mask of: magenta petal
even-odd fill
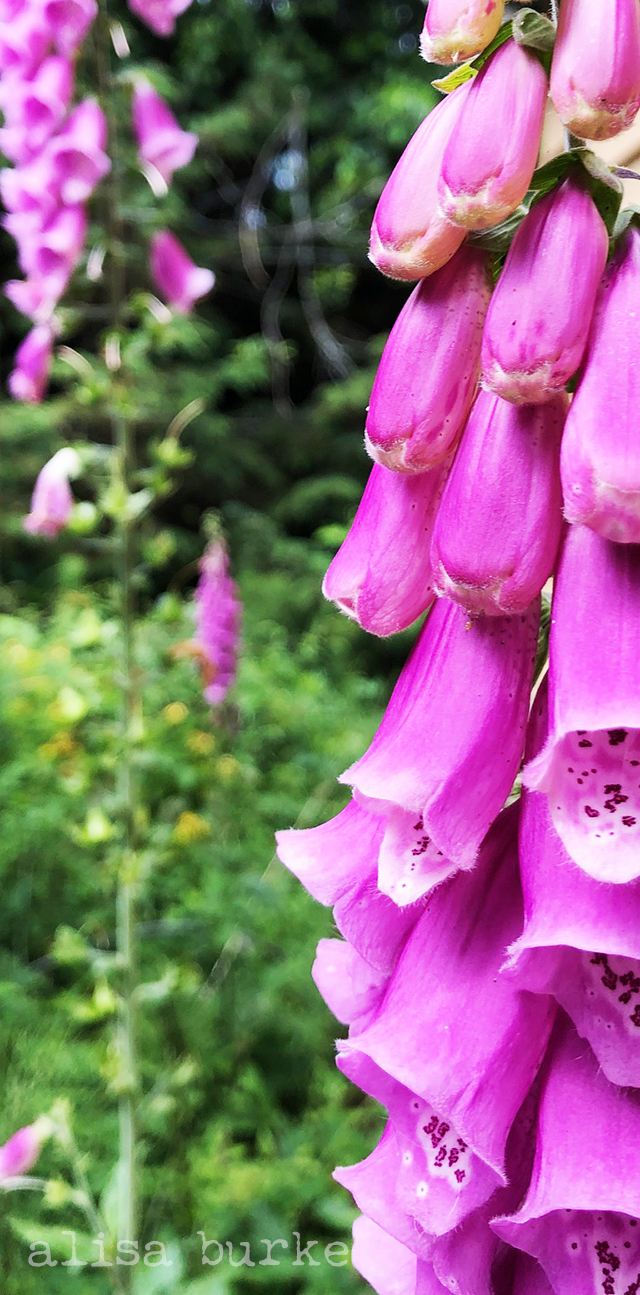
[[[446,459],[459,438],[473,400],[479,378],[482,329],[490,292],[485,253],[466,246],[446,265],[413,291],[392,329],[380,363],[372,391],[366,426],[366,449],[376,461],[400,472],[423,472]]]
[[[567,404],[565,396],[558,396],[544,404],[516,406],[492,394],[481,392],[472,410],[434,524],[431,558],[437,591],[459,603],[470,612],[498,615],[525,611],[540,592],[554,568],[562,527],[562,496],[559,467],[560,441]]]
[[[640,313],[637,308],[640,285],[640,229],[632,226],[625,234],[604,277],[596,305],[584,368],[567,420],[562,446],[561,465],[566,517],[570,522],[587,524],[609,539],[625,543],[640,543],[640,463],[638,455],[635,410],[640,399],[640,377],[636,360],[640,343]]]
[[[460,867],[471,867],[486,832],[510,792],[522,755],[539,615],[537,604],[524,614],[508,618],[488,618],[469,623],[464,610],[443,600],[437,602],[399,679],[382,722],[366,754],[340,777],[359,793],[380,803],[380,811],[394,805],[422,816],[425,835],[434,842],[443,857]]]
[[[494,1221],[492,1226],[504,1240],[534,1256],[543,1267],[556,1295],[584,1295],[611,1289],[616,1295],[632,1291],[640,1270],[640,1224],[637,1217],[640,1198],[640,1105],[637,1093],[624,1092],[608,1082],[587,1045],[578,1038],[565,1019],[559,1025],[548,1058],[539,1114],[536,1156],[531,1184],[525,1202],[514,1215]]]
[[[188,164],[193,157],[198,140],[194,133],[182,130],[168,106],[150,83],[142,77],[135,83],[133,97],[133,122],[142,161],[156,168],[166,185],[170,184],[174,171]]]
[[[556,579],[550,639],[549,738],[542,752],[524,768],[524,785],[546,793],[553,824],[571,858],[591,876],[603,881],[626,882],[640,876],[640,654],[637,649],[640,623],[640,551],[634,546],[611,544],[586,527],[569,526]]]
[[[389,977],[377,971],[345,940],[323,939],[318,944],[312,974],[315,984],[332,1014],[343,1024],[358,1026],[364,1023],[378,1007]]]
[[[432,528],[447,469],[443,465],[431,472],[409,475],[391,472],[376,463],[372,469],[359,507],[349,533],[328,569],[323,585],[323,593],[368,632],[384,636],[404,630],[426,610],[434,600],[429,559],[429,547]]]
[[[71,57],[78,51],[98,13],[98,5],[96,0],[46,0],[44,12],[51,31],[56,49],[67,57]]]
[[[574,134],[586,139],[606,139],[631,126],[640,105],[640,13],[636,0],[562,0],[558,31],[551,68],[551,97],[561,118]]]
[[[156,286],[169,305],[179,313],[189,313],[197,300],[208,293],[214,286],[215,276],[209,269],[196,266],[189,257],[184,248],[173,234],[165,230],[154,235],[151,243],[150,258],[150,270]]]
[[[517,1256],[512,1295],[555,1295],[542,1268],[532,1257],[522,1252]]]
[[[378,1225],[417,1256],[428,1256],[435,1241],[422,1230],[416,1220],[402,1210],[396,1194],[396,1183],[400,1167],[401,1158],[392,1124],[388,1122],[380,1141],[372,1153],[363,1161],[353,1166],[336,1168],[333,1178],[351,1193],[358,1208]]]
[[[356,1220],[353,1226],[353,1238],[352,1261],[354,1267],[379,1295],[416,1295],[416,1257],[409,1250],[370,1219],[363,1215]]]
[[[42,1136],[35,1124],[31,1124],[20,1129],[0,1148],[0,1182],[6,1179],[24,1176],[31,1169],[38,1157],[42,1140]]]
[[[40,404],[46,391],[53,354],[53,336],[50,328],[45,325],[40,325],[31,330],[16,352],[15,366],[7,381],[11,396],[15,399]]]

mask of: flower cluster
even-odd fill
[[[380,1144],[363,1163],[335,1171],[362,1213],[354,1228],[354,1264],[380,1295],[633,1295],[640,1290],[640,456],[635,437],[640,336],[640,229],[630,212],[614,228],[617,184],[584,149],[572,150],[549,174],[535,172],[548,89],[571,133],[601,139],[628,126],[640,104],[640,7],[637,0],[562,0],[552,59],[536,48],[552,24],[534,13],[501,27],[503,5],[482,0],[430,0],[422,43],[425,56],[445,63],[476,56],[495,38],[494,51],[432,111],[409,143],[380,198],[372,228],[371,257],[384,273],[417,283],[392,330],[373,386],[365,440],[374,465],[353,526],[325,576],[324,592],[365,629],[382,636],[404,629],[429,611],[370,748],[340,778],[354,793],[346,809],[321,827],[278,834],[279,857],[320,903],[331,905],[341,938],[320,941],[313,973],[318,988],[349,1036],[338,1044],[338,1066],[349,1079],[386,1108],[388,1119]],[[533,676],[540,645],[540,594],[550,577],[554,580],[548,678]]]
[[[235,680],[239,647],[241,608],[235,583],[230,573],[227,546],[221,538],[215,538],[208,546],[200,562],[200,577],[196,593],[196,635],[194,643],[201,666],[205,699],[213,706],[220,705],[227,695]]]

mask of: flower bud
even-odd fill
[[[443,216],[439,206],[438,185],[444,149],[469,91],[468,83],[450,94],[429,113],[411,139],[390,177],[379,200],[372,225],[369,256],[379,270],[392,278],[413,281],[434,272],[451,258],[463,240],[464,232]]]
[[[43,1134],[37,1123],[18,1129],[4,1145],[0,1146],[0,1183],[8,1179],[24,1176],[33,1166],[39,1155],[43,1138]]]
[[[563,395],[541,405],[516,406],[492,394],[481,392],[471,413],[436,519],[431,550],[433,577],[437,592],[464,606],[469,612],[503,616],[524,611],[538,594],[553,571],[562,528],[562,499],[559,469],[560,441],[567,402]]]
[[[467,245],[446,265],[415,288],[392,329],[374,382],[366,425],[366,445],[371,458],[397,471],[422,472],[443,460],[457,442],[475,395],[479,376],[482,329],[490,293],[485,253]]]
[[[640,8],[637,0],[562,0],[556,41],[551,70],[551,97],[559,115],[570,131],[582,138],[601,140],[615,135],[631,125],[640,105]]]
[[[36,481],[31,502],[31,510],[24,523],[25,530],[29,533],[54,538],[67,524],[73,505],[73,500],[68,477],[77,475],[80,470],[80,460],[76,451],[69,447],[65,447],[57,452],[42,468]]]
[[[427,61],[443,65],[454,64],[473,58],[482,52],[495,37],[500,27],[504,10],[504,0],[430,0],[420,41],[422,55]]]
[[[562,447],[561,466],[566,518],[572,522],[585,524],[609,539],[624,543],[640,543],[640,461],[638,455],[637,414],[640,398],[640,375],[637,358],[640,345],[640,229],[632,225],[626,233],[604,277],[598,297],[582,375],[567,421]]]
[[[435,597],[431,579],[429,548],[432,527],[448,467],[446,462],[429,472],[410,474],[392,472],[379,464],[374,465],[350,531],[328,569],[323,585],[323,593],[368,632],[384,636],[406,629],[431,605]]]
[[[198,267],[194,264],[179,241],[168,231],[160,231],[152,238],[150,257],[150,269],[155,283],[160,293],[176,312],[186,314],[191,311],[196,301],[211,290],[215,281],[215,276],[208,268]]]
[[[599,284],[605,268],[609,245],[607,230],[590,196],[577,178],[571,177],[535,205],[519,226],[489,306],[483,337],[482,352],[483,385],[509,401],[538,403],[561,391],[582,362]]]
[[[198,140],[196,134],[182,130],[167,105],[149,82],[142,78],[134,86],[133,101],[133,123],[139,147],[140,160],[146,165],[154,167],[166,185],[170,184],[174,171],[188,164],[192,159]]]
[[[15,359],[15,366],[7,381],[11,396],[15,399],[35,403],[41,403],[46,389],[52,358],[53,338],[51,330],[47,326],[41,325],[31,330],[18,349]]]
[[[512,213],[524,197],[530,184],[538,157],[547,93],[547,78],[538,57],[511,39],[491,57],[471,85],[444,151],[439,187],[440,203],[444,215],[464,228],[483,229],[498,223]]]

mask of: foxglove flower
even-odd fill
[[[68,58],[73,57],[80,48],[98,12],[97,0],[46,0],[44,7],[45,20],[49,25],[54,44],[58,52]]]
[[[200,578],[196,592],[196,642],[200,649],[205,686],[204,697],[211,705],[220,706],[236,679],[241,609],[236,586],[230,574],[226,545],[220,540],[214,540],[207,549],[200,563]]]
[[[562,390],[582,362],[599,284],[605,268],[609,246],[606,227],[585,187],[573,175],[535,205],[518,228],[489,306],[483,335],[482,354],[483,385],[504,398],[518,402],[539,402]]]
[[[640,876],[640,655],[638,645],[640,630],[640,550],[634,546],[612,544],[584,526],[568,527],[556,579],[551,620],[549,691],[549,737],[541,753],[524,768],[524,785],[546,793],[552,822],[569,856],[591,876],[600,881],[627,882]]]
[[[63,205],[73,205],[86,202],[99,182],[110,170],[111,163],[105,151],[107,138],[107,122],[103,111],[95,100],[88,99],[81,102],[70,115],[62,130],[51,142],[40,160],[43,175],[48,179]]]
[[[348,941],[333,939],[323,939],[318,943],[312,974],[315,984],[332,1014],[342,1023],[357,1025],[364,1024],[378,1007],[389,978],[367,962]]]
[[[413,867],[418,871],[429,864],[450,860],[450,869],[471,867],[486,832],[510,792],[522,754],[537,636],[538,606],[511,618],[494,617],[469,624],[464,610],[450,603],[438,600],[399,679],[382,722],[366,754],[340,777],[378,813],[400,810],[406,829],[417,828],[422,842],[414,847]]]
[[[193,263],[183,247],[170,231],[162,231],[154,235],[151,243],[150,266],[152,276],[160,294],[176,312],[186,314],[190,312],[197,300],[208,293],[214,286],[215,276],[208,268],[198,267]]]
[[[41,403],[45,393],[51,366],[53,346],[53,336],[50,327],[40,325],[31,330],[16,352],[14,368],[8,379],[8,385],[11,396],[15,399],[32,403]]]
[[[640,12],[636,0],[562,0],[551,70],[551,95],[558,114],[569,130],[580,137],[597,140],[606,139],[631,126],[640,105]]]
[[[0,1184],[9,1179],[23,1177],[34,1165],[39,1155],[44,1134],[43,1127],[37,1122],[22,1128],[12,1135],[8,1141],[0,1147]]]
[[[587,1045],[575,1035],[565,1018],[558,1025],[547,1062],[539,1113],[536,1156],[531,1184],[524,1203],[514,1215],[494,1221],[493,1227],[502,1239],[538,1259],[555,1293],[571,1295],[595,1290],[630,1295],[636,1287],[640,1270],[640,1223],[637,1216],[640,1197],[640,1164],[637,1151],[640,1140],[640,1104],[637,1093],[624,1092],[608,1082]]]
[[[26,4],[13,15],[0,20],[0,75],[26,79],[34,75],[47,52],[50,40],[50,32],[41,12],[39,6]]]
[[[525,790],[522,801],[520,837],[520,859],[525,908],[525,930],[509,951],[509,971],[521,988],[540,993],[552,993],[571,1018],[579,1034],[588,1040],[605,1074],[615,1084],[640,1087],[640,880],[628,883],[622,895],[618,886],[594,880],[572,862],[553,827],[545,795]],[[547,738],[547,701],[542,688],[534,705],[529,755],[535,756]]]
[[[148,167],[154,167],[166,185],[170,184],[174,171],[188,164],[193,157],[198,140],[194,133],[182,130],[167,105],[149,82],[141,78],[135,84],[133,96],[133,122],[138,143],[141,162]]]
[[[430,536],[449,464],[441,465],[430,472],[410,475],[391,471],[377,463],[372,469],[366,489],[348,535],[331,563],[323,583],[323,594],[368,632],[386,636],[405,629],[430,606],[434,599],[429,558]]]
[[[640,396],[640,376],[636,359],[640,340],[640,312],[638,308],[638,293],[640,289],[640,229],[632,225],[625,234],[605,275],[598,298],[582,376],[568,417],[562,448],[561,465],[566,517],[572,522],[586,524],[611,540],[634,544],[640,542],[640,467],[635,412]]]
[[[174,31],[176,18],[190,6],[192,0],[128,0],[130,10],[141,18],[154,33],[163,37],[171,35]]]
[[[472,58],[481,53],[496,35],[501,25],[504,9],[504,0],[430,0],[420,41],[422,55],[429,62],[445,65],[458,63]]]
[[[415,288],[392,329],[374,382],[366,425],[366,444],[369,454],[378,462],[397,471],[422,472],[445,459],[457,442],[475,395],[479,376],[482,329],[490,293],[485,253],[466,246],[443,268]]]
[[[444,149],[469,93],[469,88],[466,84],[446,97],[430,112],[411,139],[385,186],[375,212],[370,239],[370,258],[381,272],[393,278],[412,281],[430,274],[445,264],[459,248],[464,238],[464,232],[444,217],[439,206],[438,185]]]
[[[353,1225],[352,1263],[357,1272],[371,1285],[378,1295],[416,1295],[416,1257],[410,1250],[368,1217],[361,1215]]]
[[[547,94],[547,79],[541,63],[535,55],[511,39],[495,53],[472,82],[444,151],[439,187],[440,203],[445,216],[464,228],[483,229],[496,224],[512,213],[524,197],[531,181],[538,155]]]
[[[27,81],[10,78],[0,81],[0,105],[6,122],[0,133],[0,145],[4,154],[16,163],[28,162],[40,152],[53,133],[62,124],[67,112],[73,89],[73,69],[68,59],[52,56],[43,61],[33,78]]]
[[[67,525],[73,506],[73,498],[68,478],[76,476],[79,472],[81,465],[77,452],[68,446],[57,452],[42,468],[35,483],[29,515],[25,518],[24,527],[28,533],[53,538]]]
[[[540,592],[554,568],[562,527],[562,496],[559,467],[560,439],[568,400],[562,395],[543,405],[516,406],[489,393],[481,392],[474,405],[435,522],[431,553],[433,576],[437,591],[459,603],[470,612],[496,615],[523,612]]]

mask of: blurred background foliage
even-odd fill
[[[352,1210],[345,1193],[331,1183],[331,1168],[368,1154],[383,1117],[336,1074],[331,1056],[335,1026],[308,976],[317,939],[331,932],[331,920],[272,859],[275,828],[321,822],[345,802],[334,778],[367,744],[407,648],[406,635],[391,643],[369,640],[320,598],[321,578],[355,510],[368,470],[362,444],[363,419],[377,358],[407,289],[380,279],[365,257],[375,198],[408,137],[434,101],[427,69],[416,54],[424,4],[347,0],[196,0],[169,41],[158,41],[118,5],[133,55],[120,72],[120,161],[125,202],[119,252],[130,302],[120,337],[140,465],[148,464],[175,413],[197,398],[204,408],[181,438],[193,457],[143,530],[137,574],[139,671],[143,701],[135,757],[142,788],[141,820],[147,875],[140,915],[145,991],[140,1005],[143,1069],[143,1236],[177,1245],[174,1268],[137,1270],[137,1294],[243,1295],[256,1289],[308,1294],[356,1290],[360,1284],[350,1268],[201,1268],[198,1228],[222,1241],[290,1237],[293,1229],[323,1243],[348,1239]],[[57,360],[51,397],[41,408],[1,402],[0,621],[0,886],[0,1141],[61,1097],[67,1100],[82,1163],[107,1218],[112,1207],[118,1076],[111,1047],[115,994],[110,956],[113,947],[120,689],[111,551],[105,538],[68,533],[52,544],[28,538],[21,528],[36,470],[61,444],[109,439],[103,413],[104,376],[95,349],[106,326],[103,284],[81,271],[62,312],[67,353]],[[215,718],[202,700],[194,665],[171,651],[192,633],[191,601],[204,510],[221,515],[244,605],[243,660],[234,700]],[[59,1237],[58,1228],[87,1228],[69,1196],[70,1170],[52,1146],[40,1162],[55,1183],[44,1202],[29,1192],[1,1200],[0,1257],[5,1295],[110,1290],[101,1271],[28,1268],[24,1236]],[[197,156],[159,203],[137,170],[127,131],[129,79],[144,67],[183,124],[201,135]],[[146,309],[148,233],[164,224],[174,228],[198,263],[215,268],[217,287],[194,318],[165,321]],[[24,329],[12,307],[0,298],[3,380]],[[97,195],[88,265],[100,243],[100,199]],[[96,91],[91,50],[81,67],[84,88]],[[6,279],[14,274],[12,243],[1,235]]]

